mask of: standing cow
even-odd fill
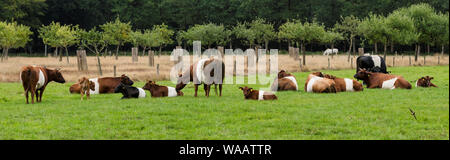
[[[331,54],[336,54],[337,56],[338,52],[338,49],[334,48],[332,49],[326,49],[323,53],[323,55],[327,55],[327,56]]]
[[[383,73],[388,74],[386,67],[385,61],[382,57],[377,55],[372,55],[366,54],[362,56],[359,56],[356,61],[357,65],[356,69],[356,73],[362,69],[364,69],[371,72],[379,72]]]
[[[94,85],[93,84],[94,87],[95,88],[90,90],[90,94],[112,93],[114,93],[114,90],[121,82],[125,84],[126,85],[133,85],[134,82],[127,76],[123,74],[121,77],[109,77],[97,78],[93,78],[89,79]],[[80,84],[78,83],[74,83],[69,89],[70,93],[80,93]]]
[[[180,91],[190,82],[194,82],[195,94],[194,96],[197,97],[198,87],[200,84],[204,84],[205,96],[209,97],[210,88],[211,84],[215,84],[215,92],[217,96],[217,83],[219,87],[220,96],[222,96],[222,86],[223,80],[225,76],[225,66],[223,61],[212,58],[207,59],[202,59],[190,66],[190,69],[184,73],[179,75],[178,81],[176,87],[176,91]]]
[[[33,66],[27,66],[23,67],[20,73],[20,80],[23,86],[25,93],[26,101],[27,105],[29,103],[28,98],[28,92],[31,92],[31,103],[34,104],[34,97],[36,94],[36,100],[37,102],[41,102],[43,93],[46,87],[49,82],[54,81],[60,83],[65,83],[65,80],[62,75],[60,71],[60,69],[49,69],[45,67]]]

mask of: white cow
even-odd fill
[[[330,54],[336,54],[337,56],[338,52],[338,49],[334,48],[332,49],[326,49],[323,53],[323,55],[327,55],[328,56]]]

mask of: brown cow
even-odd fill
[[[297,91],[298,89],[298,87],[297,82],[295,76],[291,74],[286,72],[285,70],[281,70],[278,74],[278,76],[275,80],[271,87],[271,90],[274,91],[290,91],[288,90]]]
[[[144,85],[143,89],[145,90],[149,90],[151,94],[152,97],[170,97],[183,96],[183,92],[181,91],[177,91],[175,88],[166,86],[162,86],[158,85],[153,81],[149,81]]]
[[[399,88],[410,89],[412,88],[410,83],[403,78],[404,77],[388,74],[381,73],[377,73],[366,71],[365,69],[361,69],[363,70],[358,71],[358,73],[354,75],[355,78],[359,80],[363,80],[363,81],[367,86],[367,88],[375,88],[392,89]]]
[[[89,79],[90,81],[94,83],[95,89],[91,90],[93,89],[90,90],[90,94],[95,94],[110,93],[114,93],[114,90],[121,82],[127,85],[133,85],[134,82],[127,76],[123,74],[121,77],[109,77],[97,78],[93,78]],[[74,83],[69,89],[70,93],[80,93],[80,84],[78,83]]]
[[[432,83],[431,80],[435,78],[434,77],[424,76],[426,77],[422,77],[417,80],[415,86],[418,87],[438,87]]]
[[[205,96],[209,97],[210,88],[211,84],[215,84],[215,92],[217,96],[217,83],[219,87],[220,96],[222,96],[222,86],[223,80],[225,76],[225,66],[223,62],[219,60],[212,58],[208,59],[202,59],[190,66],[190,69],[184,73],[179,75],[178,81],[176,87],[176,91],[180,91],[190,82],[194,82],[195,95],[193,96],[197,97],[198,86],[203,83],[204,84]],[[215,76],[214,72],[220,75]],[[215,67],[220,69],[214,70]],[[220,67],[221,64],[221,69]],[[220,76],[221,73],[221,78]]]
[[[242,87],[239,87],[239,89],[243,91],[244,97],[245,99],[260,100],[277,100],[277,97],[273,93],[264,91],[254,90],[252,89],[254,88],[249,88],[246,86]]]
[[[79,79],[79,82],[81,90],[80,91],[81,95],[81,99],[82,101],[85,93],[88,100],[90,97],[90,90],[95,90],[95,84],[85,77],[83,77]]]
[[[324,75],[320,72],[315,72],[310,74],[309,74],[305,84],[305,88],[303,89],[307,92],[322,93],[336,93],[335,83],[332,79],[324,78]]]
[[[59,70],[61,69],[49,69],[45,67],[33,66],[26,66],[24,67],[23,67],[20,73],[20,79],[24,89],[26,98],[26,103],[28,104],[29,103],[28,98],[28,92],[31,92],[31,103],[34,104],[34,97],[36,94],[36,100],[37,102],[41,102],[43,93],[46,87],[49,82],[54,81],[60,83],[65,83],[65,80],[62,75],[60,71]]]
[[[363,85],[357,81],[352,79],[346,78],[339,78],[332,75],[326,74],[325,73],[324,78],[332,79],[335,83],[336,92],[354,91],[363,91]]]

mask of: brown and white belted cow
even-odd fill
[[[336,93],[335,83],[332,79],[324,78],[324,75],[320,72],[315,72],[310,74],[309,74],[305,84],[305,88],[303,89],[307,92],[322,93]]]
[[[364,82],[367,86],[367,88],[373,88],[392,89],[399,88],[410,89],[412,88],[410,83],[407,81],[401,76],[391,75],[392,74],[377,73],[366,71],[365,69],[361,69],[363,70],[358,71],[358,73],[354,75],[354,79],[355,78],[359,80],[363,80]]]
[[[276,78],[271,87],[271,90],[274,91],[287,91],[291,90],[292,91],[297,91],[298,89],[298,85],[295,76],[291,74],[286,72],[285,70],[281,70],[278,74],[277,78]]]
[[[270,92],[255,90],[246,86],[242,87],[239,87],[239,89],[243,91],[244,97],[245,99],[260,100],[277,100],[277,96]]]
[[[90,78],[89,81],[91,81],[94,85],[94,90],[90,89],[90,94],[95,94],[110,93],[114,93],[114,90],[121,82],[125,84],[126,85],[133,85],[134,82],[127,76],[123,74],[121,77],[112,77],[94,78]],[[80,93],[80,90],[81,88],[79,83],[74,83],[69,89],[70,93]]]
[[[212,58],[207,59],[202,59],[190,66],[190,69],[184,73],[179,75],[178,80],[176,87],[176,91],[180,91],[190,82],[194,82],[195,95],[193,96],[197,97],[198,87],[200,84],[204,84],[205,96],[209,97],[210,88],[211,84],[215,84],[215,92],[217,96],[217,85],[219,85],[219,89],[220,95],[218,96],[222,96],[222,86],[223,80],[225,76],[225,66],[222,60]]]
[[[62,75],[60,71],[60,69],[49,69],[45,67],[33,66],[28,65],[30,66],[27,66],[23,67],[20,73],[20,79],[23,86],[25,93],[26,101],[27,105],[29,103],[28,98],[28,92],[31,92],[31,103],[34,104],[34,97],[36,94],[36,100],[37,102],[41,102],[43,93],[46,87],[49,82],[54,81],[60,83],[65,83],[65,80]]]
[[[144,90],[146,90],[150,91],[151,95],[151,97],[170,97],[183,96],[183,92],[181,91],[177,91],[174,87],[162,86],[157,84],[153,81],[148,81],[143,87]]]
[[[416,82],[415,87],[438,87],[430,81],[435,78],[433,77],[426,76],[424,77],[419,78]]]
[[[336,92],[342,92],[351,91],[349,92],[358,91],[363,91],[363,85],[357,81],[352,79],[346,78],[339,78],[332,75],[326,74],[325,73],[324,78],[332,79],[335,83],[335,86]]]

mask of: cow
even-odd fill
[[[415,84],[415,87],[438,87],[432,83],[431,80],[435,78],[434,77],[424,76],[426,77],[422,77],[417,80]]]
[[[327,55],[327,56],[331,54],[336,54],[337,56],[338,52],[338,49],[334,48],[332,49],[326,49],[323,53],[323,55]]]
[[[197,97],[198,87],[200,84],[204,84],[205,96],[209,97],[210,88],[211,84],[215,84],[215,92],[217,96],[217,84],[219,85],[219,89],[220,95],[218,96],[222,96],[222,86],[223,80],[225,76],[225,66],[223,61],[212,58],[208,59],[202,59],[195,63],[190,66],[189,70],[179,75],[176,87],[176,91],[180,91],[190,82],[194,82],[195,95],[193,96]],[[219,68],[216,70],[213,68]]]
[[[170,97],[183,96],[183,92],[181,91],[177,91],[175,88],[166,86],[157,85],[155,82],[156,81],[149,81],[142,87],[145,91],[146,90],[150,91],[151,95],[151,97]]]
[[[295,76],[291,74],[286,72],[285,70],[281,70],[278,74],[278,75],[271,87],[271,90],[274,91],[287,91],[291,90],[292,91],[297,91],[298,89],[298,85]]]
[[[410,89],[412,88],[410,83],[407,81],[401,76],[391,75],[389,74],[379,73],[367,71],[365,69],[361,69],[358,73],[354,75],[354,79],[355,78],[359,80],[363,80],[364,84],[366,84],[368,89],[369,88],[373,88],[392,89],[399,88]]]
[[[304,89],[306,92],[323,93],[336,93],[335,83],[332,79],[324,78],[324,76],[322,72],[316,72],[309,74],[306,81]]]
[[[239,87],[239,89],[243,91],[244,97],[244,99],[259,100],[276,100],[278,99],[277,96],[270,92],[255,90],[253,88],[249,88],[246,86],[242,87]]]
[[[145,98],[146,96],[146,92],[141,88],[139,88],[124,84],[125,83],[121,83],[114,89],[114,93],[122,93],[123,97],[120,99],[137,98]]]
[[[363,91],[363,85],[357,81],[352,79],[346,78],[339,78],[332,75],[326,74],[325,73],[324,78],[332,79],[335,83],[335,86],[336,92],[342,92],[351,91],[349,92],[358,91]]]
[[[36,100],[37,102],[41,102],[43,93],[48,83],[54,81],[60,83],[65,83],[65,80],[60,71],[60,69],[49,69],[45,67],[35,66],[28,65],[23,67],[20,73],[20,80],[23,86],[25,92],[26,102],[28,105],[29,103],[28,96],[28,92],[31,92],[31,103],[34,104],[34,97],[36,94]]]
[[[95,84],[85,77],[83,77],[79,79],[81,97],[81,100],[83,100],[84,94],[86,94],[86,98],[89,99],[90,97],[90,92],[91,88],[93,91],[95,88]]]
[[[92,78],[88,80],[94,83],[94,87],[95,88],[90,90],[90,94],[97,94],[110,93],[114,93],[114,90],[121,82],[127,85],[133,85],[134,83],[129,77],[123,74],[121,77],[110,77],[96,78]],[[70,93],[80,93],[80,84],[78,83],[74,83],[69,89]]]
[[[386,68],[386,66],[384,58],[380,56],[376,55],[374,55],[364,54],[363,56],[359,56],[356,61],[357,65],[356,69],[356,73],[362,69],[365,69],[366,71],[375,72],[379,72],[387,74],[389,73]]]

